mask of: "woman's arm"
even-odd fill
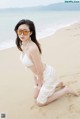
[[[34,76],[34,81],[35,83],[34,88],[38,88],[40,91],[40,89],[42,86],[43,82],[41,83],[38,79],[37,81],[37,77]]]
[[[37,77],[35,76],[33,76],[35,84],[35,86],[38,86]]]
[[[43,83],[43,67],[42,66],[40,54],[38,49],[37,46],[33,48],[32,49],[30,53],[30,58],[31,56],[32,61],[35,66],[37,73],[38,78],[37,79],[38,86],[41,87]]]

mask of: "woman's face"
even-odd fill
[[[30,40],[30,36],[32,33],[30,31],[29,26],[25,24],[23,24],[19,26],[17,32],[18,36],[22,42],[24,42],[28,40],[29,38]]]

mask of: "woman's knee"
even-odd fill
[[[41,107],[46,105],[46,103],[41,103],[36,101],[36,104]]]
[[[39,106],[45,106],[47,103],[47,101],[41,101],[37,99],[39,98],[36,98],[36,104]]]

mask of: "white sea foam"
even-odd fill
[[[36,32],[37,30],[37,39],[39,39],[44,38],[53,34],[58,30],[62,28],[66,27],[72,24],[76,23],[80,21],[80,12],[69,12],[71,11],[65,12],[51,12],[53,11],[49,12],[51,11],[47,12],[33,13],[36,15],[34,15],[31,13],[27,13],[27,16],[29,15],[29,18],[33,20],[35,23],[35,25],[37,29]],[[14,27],[17,22],[18,21],[26,16],[26,12],[24,16],[21,12],[21,14],[19,12],[19,15],[17,12],[16,16],[18,17],[15,17],[15,14],[13,15],[10,13],[8,17],[7,13],[6,13],[2,16],[0,16],[1,18],[0,25],[2,30],[1,31],[0,47],[0,50],[6,49],[11,47],[15,47],[16,45],[15,46],[15,41],[16,37],[14,33]],[[10,22],[7,21],[10,19]],[[21,17],[21,16],[22,14],[22,18]],[[7,24],[5,23],[8,22]],[[12,40],[7,40],[10,39]],[[7,15],[7,19],[6,17]]]
[[[7,42],[5,41],[1,43],[0,46],[0,50],[9,49],[7,48],[15,47],[16,46],[14,42],[13,41],[9,41]]]

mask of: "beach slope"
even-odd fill
[[[23,65],[21,63],[19,58],[20,56],[20,50],[19,52],[17,48],[9,48],[0,52],[0,113],[5,113],[7,117],[7,119],[45,119],[43,118],[50,119],[80,119],[80,97],[75,97],[70,95],[66,95],[57,100],[52,103],[48,105],[43,107],[39,107],[35,105],[33,95],[33,76],[30,70],[25,71],[25,69]],[[56,69],[58,76],[59,79],[62,80],[68,85],[72,88],[78,91],[80,91],[80,23],[77,23],[64,28],[63,28],[59,30],[53,35],[46,38],[40,39],[39,41],[41,45],[43,53],[42,54],[42,60],[46,63],[51,65]]]

